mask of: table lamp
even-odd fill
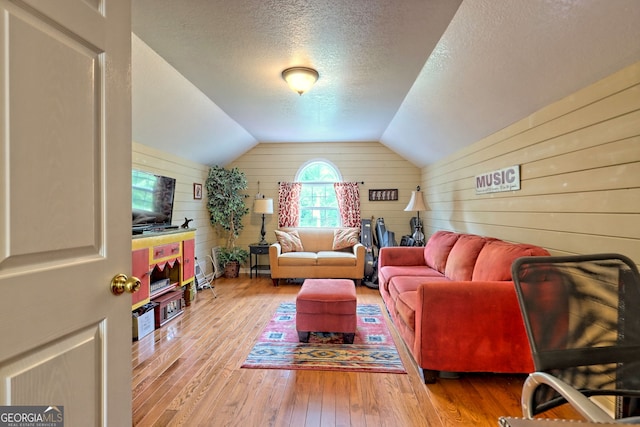
[[[414,232],[412,236],[415,242],[415,246],[421,246],[425,244],[424,239],[425,237],[422,231],[422,226],[419,215],[420,211],[428,211],[429,209],[424,200],[423,194],[420,190],[420,186],[417,186],[416,190],[412,192],[411,198],[409,202],[404,211],[417,211],[417,220]]]
[[[265,235],[265,227],[264,223],[265,219],[265,214],[273,214],[273,199],[260,198],[254,201],[254,213],[261,214],[262,216],[261,239],[259,243],[261,245],[266,245],[267,243],[264,237]]]

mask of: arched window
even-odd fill
[[[334,188],[333,183],[342,181],[341,175],[338,169],[333,164],[326,160],[320,159],[315,159],[304,164],[298,171],[296,177],[296,181],[302,184],[300,199],[300,221],[299,226],[304,227],[339,227],[341,223],[336,195]]]

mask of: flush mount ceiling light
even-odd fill
[[[318,72],[314,69],[306,67],[292,67],[284,70],[282,74],[283,79],[287,82],[291,89],[298,93],[300,95],[309,90],[315,83],[319,77]]]

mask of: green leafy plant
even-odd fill
[[[249,257],[249,253],[247,250],[237,247],[232,248],[221,248],[219,254],[219,262],[222,267],[226,266],[229,262],[237,262],[241,264],[246,262]]]
[[[208,177],[205,184],[208,197],[207,205],[210,215],[210,223],[215,227],[219,227],[227,234],[226,239],[226,249],[231,251],[235,246],[235,242],[243,228],[242,219],[249,211],[244,202],[245,196],[241,192],[247,189],[247,180],[245,174],[237,168],[228,169],[218,166],[214,166],[210,168]]]

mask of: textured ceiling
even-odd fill
[[[640,0],[326,0],[190,0],[133,0],[133,140],[205,164],[226,164],[259,142],[380,141],[418,166],[434,162],[631,63],[640,60]],[[321,74],[316,85],[301,97],[291,91],[280,77],[281,70],[291,66],[312,66]]]

